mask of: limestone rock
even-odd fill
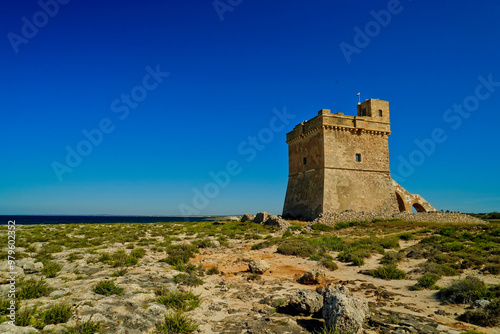
[[[299,283],[304,284],[323,284],[326,282],[326,278],[325,274],[323,270],[315,269],[313,269],[308,271],[299,279]]]
[[[25,274],[29,274],[38,273],[42,271],[43,269],[43,263],[41,262],[36,262],[32,259],[24,259],[17,262],[17,265],[23,268]]]
[[[11,325],[10,326],[7,322],[3,322],[5,323],[0,324],[0,333],[19,334],[29,334],[38,333],[40,332],[36,329],[32,327],[22,327]]]
[[[255,218],[255,216],[251,214],[245,213],[242,217],[240,221],[243,222],[249,221],[253,221]]]
[[[253,260],[249,262],[249,269],[252,273],[257,274],[262,274],[268,270],[270,269],[270,265],[267,261],[261,260]]]
[[[255,223],[261,224],[265,223],[268,219],[270,215],[269,213],[265,212],[261,212],[257,213],[253,221]]]
[[[5,284],[9,283],[9,279],[14,275],[10,273],[15,271],[15,275],[16,281],[18,281],[25,277],[24,271],[20,266],[16,265],[14,270],[12,271],[9,266],[7,261],[2,261],[0,264],[0,284]]]
[[[347,287],[339,285],[328,285],[323,292],[324,303],[323,310],[323,316],[327,328],[335,328],[341,332],[358,333],[358,334],[362,333],[362,329],[363,323],[369,312],[367,300],[354,297]]]
[[[475,300],[472,306],[475,308],[479,308],[488,306],[490,303],[490,301],[483,299],[479,299],[481,300]]]
[[[293,308],[302,313],[308,314],[312,314],[318,312],[323,306],[323,296],[316,292],[308,289],[298,289],[295,293],[290,300],[290,304]]]
[[[270,226],[275,226],[279,228],[280,230],[284,231],[288,229],[290,225],[287,221],[282,218],[282,217],[274,215],[270,215],[267,220],[262,224]]]

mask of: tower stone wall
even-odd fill
[[[389,102],[381,100],[371,99],[357,105],[357,116],[348,116],[341,113],[332,113],[326,109],[320,110],[317,116],[296,126],[287,136],[289,151],[289,178],[283,213],[283,217],[310,220],[327,211],[340,212],[346,210],[378,212],[399,212],[398,201],[390,174],[388,139],[390,131]]]

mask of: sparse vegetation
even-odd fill
[[[180,312],[174,312],[166,315],[163,322],[157,324],[156,329],[156,333],[161,334],[172,334],[179,333],[181,334],[186,333],[191,333],[197,330],[198,326],[196,322],[191,319],[186,315]]]
[[[389,264],[389,265],[380,266],[370,272],[370,274],[374,277],[385,279],[394,279],[398,280],[401,279],[405,279],[405,272],[397,268],[397,266],[393,264]]]
[[[39,317],[40,321],[45,325],[54,324],[65,323],[71,318],[72,314],[72,310],[70,305],[63,303],[55,304],[51,306],[46,310],[42,312]]]
[[[176,309],[174,310],[188,311],[192,310],[199,306],[200,302],[200,296],[190,292],[179,291],[162,288],[155,290],[155,294],[159,303],[164,305],[169,308]]]
[[[486,298],[488,295],[488,288],[484,282],[476,277],[468,276],[464,279],[454,280],[448,287],[442,289],[438,292],[438,296],[442,301],[446,303],[459,304],[463,304],[470,303],[478,299]]]
[[[500,325],[500,298],[495,298],[497,299],[492,300],[490,304],[484,307],[474,310],[469,310],[467,311],[459,317],[460,320],[484,327],[488,326],[492,327]]]
[[[32,278],[31,279],[20,281],[20,282],[17,288],[18,290],[17,296],[20,300],[29,299],[34,299],[49,295],[54,289],[48,285],[43,279],[39,280]]]
[[[114,280],[104,280],[106,281],[101,281],[97,283],[93,290],[95,293],[107,296],[115,294],[121,294],[124,290],[125,289],[116,285]]]

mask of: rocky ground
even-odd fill
[[[500,327],[482,327],[457,320],[457,316],[465,312],[470,304],[444,305],[436,296],[436,290],[412,290],[421,275],[418,270],[426,258],[402,258],[397,267],[407,273],[405,279],[381,279],[366,274],[377,267],[384,254],[372,253],[359,265],[338,261],[339,252],[327,251],[338,269],[328,268],[313,257],[287,255],[277,252],[282,239],[318,238],[336,235],[354,240],[369,232],[375,237],[383,233],[384,237],[404,232],[411,234],[416,238],[400,238],[396,250],[402,254],[418,244],[423,237],[430,235],[432,228],[426,225],[407,226],[404,230],[399,226],[382,227],[376,223],[364,227],[353,226],[337,230],[319,231],[298,222],[284,222],[277,216],[268,227],[249,223],[223,222],[170,224],[58,225],[47,227],[20,227],[18,251],[26,257],[17,263],[19,274],[26,280],[32,278],[43,279],[53,290],[45,296],[20,300],[21,309],[38,308],[26,327],[7,325],[5,315],[1,317],[0,333],[78,333],[74,328],[89,321],[99,323],[101,333],[170,333],[159,329],[158,324],[175,311],[158,301],[155,291],[160,288],[172,291],[190,291],[202,298],[199,306],[182,314],[197,323],[197,333],[305,333],[320,332],[326,323],[348,321],[361,316],[359,333],[458,333],[473,330],[483,333],[500,333]],[[204,281],[199,285],[177,280],[176,276],[188,271],[184,266],[168,264],[165,260],[173,250],[172,245],[186,245],[195,244],[198,251],[189,261],[197,267],[195,276]],[[71,305],[71,316],[65,323],[40,325],[40,312],[59,302]],[[454,280],[472,275],[480,278],[490,285],[500,285],[500,278],[477,267],[460,270],[459,276],[442,276],[438,286],[447,286]],[[146,251],[136,264],[103,259],[102,254],[114,254],[121,249],[129,254],[139,247]],[[362,313],[345,320],[333,320],[331,314],[342,301]],[[120,294],[102,295],[93,291],[98,282],[111,280],[124,290]],[[42,263],[58,263],[61,268],[53,278],[42,273]],[[6,283],[7,275],[1,274],[0,287],[4,301],[10,285]],[[44,250],[51,250],[51,260],[43,260]],[[275,241],[264,247],[253,246],[266,240]],[[217,268],[220,273],[207,274],[210,268]],[[312,271],[312,275],[302,278],[305,274]]]

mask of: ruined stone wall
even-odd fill
[[[311,220],[319,216],[319,214],[323,212],[323,194],[324,178],[322,169],[314,169],[307,172],[295,174],[289,177],[286,196],[283,211],[283,217],[304,220]]]

